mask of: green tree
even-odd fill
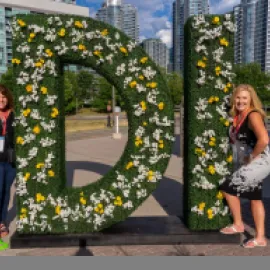
[[[98,86],[99,90],[97,94],[94,98],[93,103],[93,107],[97,109],[100,112],[106,112],[107,108],[108,101],[111,101],[112,99],[112,85],[108,83],[108,82],[105,78],[101,77],[98,80]]]
[[[76,93],[77,99],[78,97],[78,103],[81,105],[79,106],[83,106],[84,102],[87,100],[91,99],[93,96],[93,75],[87,71],[86,70],[82,70],[78,73],[77,74],[77,78],[78,90],[80,90]]]
[[[65,71],[64,76],[64,82],[65,100],[65,110],[66,114],[71,114],[76,112],[76,105],[79,103],[77,102],[76,101],[76,95],[75,95],[79,88],[78,86],[76,73],[75,73],[71,71]]]
[[[166,75],[168,87],[169,87],[173,102],[174,105],[180,105],[182,94],[183,96],[183,79],[178,73],[174,72]]]
[[[4,85],[12,91],[13,89],[13,71],[12,67],[9,67],[6,73],[2,75],[0,79],[0,83]]]
[[[270,87],[270,75],[262,71],[261,70],[261,66],[257,63],[249,63],[251,64],[239,65],[235,65],[234,70],[236,76],[234,79],[234,84],[238,85],[241,84],[248,84],[252,85],[255,89],[262,102],[266,105],[270,105],[270,90],[267,89]]]

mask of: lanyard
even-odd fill
[[[239,130],[246,118],[249,112],[248,110],[244,115],[241,120],[238,124],[236,124],[238,119],[238,116],[235,116],[233,122],[233,127],[232,131],[233,139],[231,140],[233,144],[234,143],[236,139],[236,135],[238,134]]]
[[[9,115],[9,110],[8,112],[1,114],[0,119],[2,123],[2,132],[1,136],[5,136],[6,135],[7,123],[7,119]]]

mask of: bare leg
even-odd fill
[[[233,217],[234,222],[234,226],[237,230],[238,231],[243,231],[244,229],[244,224],[242,218],[241,212],[241,208],[240,199],[236,196],[234,196],[224,192],[222,192],[224,197],[225,197],[231,212]],[[222,231],[226,232],[229,228],[225,228],[220,231]]]
[[[265,241],[265,211],[263,203],[261,200],[251,200],[251,209],[255,224],[256,230],[256,240],[261,241]]]

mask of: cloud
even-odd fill
[[[210,5],[210,13],[215,14],[226,13],[224,12],[232,11],[234,6],[238,5],[239,4],[241,0],[211,0]]]
[[[172,44],[172,30],[170,29],[163,29],[161,30],[156,33],[156,37],[160,38],[162,41],[163,42],[167,45],[168,48],[171,48]]]

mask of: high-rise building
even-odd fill
[[[11,63],[12,55],[12,46],[11,21],[12,16],[18,14],[41,13],[57,14],[62,13],[67,14],[71,14],[83,16],[88,16],[89,13],[87,8],[74,6],[64,3],[58,3],[55,1],[49,0],[45,0],[39,1],[38,6],[36,0],[0,0],[0,78],[7,70],[7,66]]]
[[[270,26],[270,21],[269,15],[270,17],[269,1],[267,0],[259,0],[256,5],[256,22],[254,40],[254,60],[260,64],[263,71],[270,71],[270,43],[269,45],[270,39]]]
[[[98,11],[96,15],[96,19],[107,23],[115,27],[124,32],[132,39],[137,42],[139,41],[139,31],[137,9],[133,5],[129,4],[124,4],[122,0],[106,0]]]
[[[169,51],[165,43],[164,43],[159,39],[149,38],[151,39],[146,39],[142,42],[142,46],[146,52],[152,59],[157,65],[167,70],[169,62]]]
[[[184,49],[184,1],[186,0],[176,0],[173,4],[173,31],[172,35],[173,39],[173,55],[172,59],[173,63],[173,69],[175,72],[179,72],[183,71],[183,66],[184,52],[183,47]]]
[[[236,30],[234,37],[234,61],[237,65],[238,64],[242,63],[242,57],[243,39],[243,10],[241,5],[238,5],[234,7],[234,16],[235,20]]]
[[[193,15],[204,14],[209,14],[209,0],[176,0],[173,4],[173,67],[175,72],[183,73],[184,65],[184,25],[186,21],[189,17]]]
[[[256,18],[256,4],[258,0],[242,0],[241,4],[243,11],[243,26],[244,24],[243,31],[243,40],[242,59],[242,63],[249,63],[254,62],[255,58],[254,57],[255,34]]]
[[[190,16],[194,15],[201,14],[209,14],[210,7],[209,4],[209,0],[184,0],[185,12],[184,10],[185,22]]]

